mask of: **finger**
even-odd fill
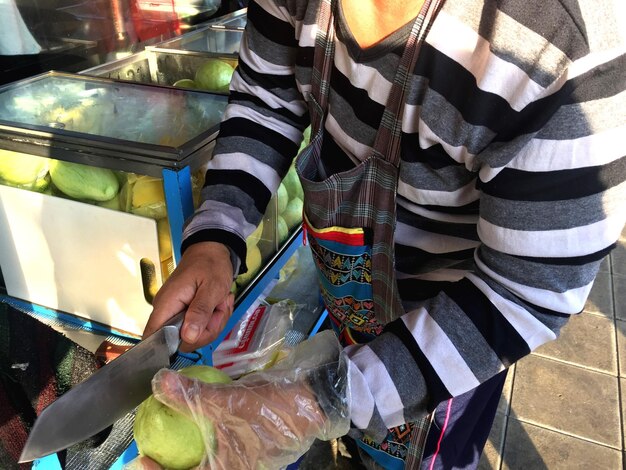
[[[217,288],[208,288],[203,287],[199,288],[196,296],[189,306],[185,315],[185,320],[181,334],[182,342],[180,350],[184,352],[188,352],[204,346],[216,339],[219,334],[224,328],[228,320],[232,314],[234,302],[234,297],[229,291],[225,297],[219,297]]]
[[[215,308],[220,302],[220,298],[216,297],[215,288],[211,289],[205,283],[197,289],[195,296],[189,304],[186,311],[181,333],[182,344],[180,349],[183,351],[189,351],[205,345],[202,342],[202,337],[208,325]]]
[[[234,307],[234,296],[230,293],[225,300],[216,306],[208,321],[206,329],[202,332],[197,342],[202,346],[213,342],[224,329],[226,326],[228,321],[232,315]]]
[[[149,336],[159,329],[167,321],[176,314],[185,309],[195,294],[193,284],[187,283],[177,277],[170,277],[157,293],[153,302],[153,310],[144,329],[143,336],[145,338]]]

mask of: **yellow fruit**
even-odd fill
[[[156,219],[160,219],[166,217],[167,213],[162,179],[144,175],[141,175],[130,187],[131,197],[130,212],[139,215]]]
[[[260,223],[257,227],[252,233],[246,240],[246,243],[249,247],[257,245],[262,236],[264,225],[263,221],[262,219]]]
[[[173,253],[172,247],[172,243],[169,223],[167,217],[157,220],[157,227],[158,241],[160,261],[164,261],[172,257]]]
[[[132,200],[132,207],[139,207],[165,201],[165,198],[162,179],[149,176],[141,176],[136,181],[133,187]]]
[[[0,149],[0,181],[11,186],[24,186],[33,184],[39,179],[43,178],[48,173],[49,159],[29,154],[21,153]]]
[[[262,263],[262,258],[260,250],[256,245],[252,247],[248,247],[246,258],[246,264],[248,269],[245,273],[241,274],[236,278],[236,282],[238,286],[244,286],[248,284],[259,271],[261,267]]]

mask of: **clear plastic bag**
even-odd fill
[[[236,378],[251,372],[264,369],[273,365],[280,356],[280,351],[284,342],[285,333],[292,327],[294,315],[298,308],[293,302],[286,300],[270,305],[263,302],[250,308],[213,353],[213,365],[227,373],[231,378]]]

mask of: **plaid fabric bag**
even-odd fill
[[[295,165],[304,190],[304,231],[316,265],[321,293],[337,334],[344,345],[369,341],[382,332],[383,326],[404,313],[398,293],[394,262],[394,232],[396,220],[396,195],[400,157],[401,120],[407,87],[420,47],[431,23],[443,2],[439,0],[427,0],[415,21],[397,70],[371,156],[350,170],[326,176],[321,157],[324,134],[324,121],[329,101],[330,79],[334,54],[333,0],[324,0],[319,11],[312,77],[312,91],[307,98],[312,124],[311,142],[298,156]],[[363,438],[357,443],[371,454],[383,453],[382,460],[391,459],[396,468],[417,468],[421,460],[425,440],[430,424],[430,416],[422,420],[389,430],[388,438],[382,444]]]

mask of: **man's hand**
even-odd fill
[[[152,312],[144,331],[144,338],[152,334],[174,315],[186,309],[185,319],[181,332],[182,341],[180,351],[189,352],[204,346],[214,340],[225,326],[233,311],[234,297],[230,290],[233,280],[233,269],[228,248],[220,243],[212,242],[201,242],[188,247],[180,262],[172,274],[160,289],[154,299]]]

